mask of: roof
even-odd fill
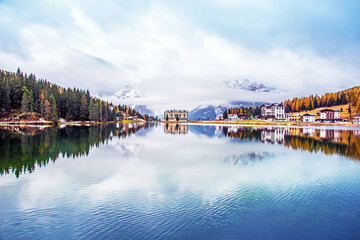
[[[319,112],[322,112],[327,111],[340,112],[340,110],[338,109],[324,109]]]
[[[293,117],[291,116],[299,117],[303,115],[299,113],[293,113],[289,116]]]
[[[307,113],[302,116],[313,116],[316,117],[314,116],[316,115]]]
[[[172,109],[174,110],[167,110],[164,112],[187,112],[189,111],[183,110],[178,110]]]
[[[357,115],[353,115],[353,117],[358,118],[360,118],[360,114],[355,114]]]
[[[285,106],[281,103],[274,103],[270,105],[264,105],[266,104],[261,105],[261,107],[265,107],[269,108],[273,106],[277,106],[276,107],[278,106],[283,107]]]

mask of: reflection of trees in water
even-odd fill
[[[360,131],[345,130],[323,129],[297,128],[276,128],[272,127],[264,128],[230,127],[223,127],[223,132],[225,136],[232,138],[254,140],[260,140],[263,142],[278,143],[291,148],[306,150],[310,152],[321,152],[325,154],[336,154],[357,159],[360,159]]]
[[[64,157],[73,158],[89,154],[90,149],[105,143],[113,137],[126,137],[136,132],[141,129],[150,127],[152,125],[145,124],[106,124],[88,127],[74,127],[68,126],[62,129],[56,128],[46,128],[41,130],[34,128],[0,128],[0,174],[6,174],[12,172],[18,177],[21,173],[32,172],[36,166],[46,166],[50,161],[53,162],[61,155]]]

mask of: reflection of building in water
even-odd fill
[[[178,124],[170,123],[166,123],[164,127],[164,131],[165,133],[180,134],[187,134],[188,132],[188,125],[186,124]]]
[[[301,135],[301,129],[299,128],[294,127],[290,127],[288,130],[289,134],[293,136],[297,136]]]
[[[321,129],[320,132],[320,138],[323,139],[328,140],[332,140],[339,141],[340,139],[340,130],[323,129]]]
[[[239,129],[239,127],[235,126],[230,126],[232,127],[228,127],[228,132],[231,133],[237,133]]]
[[[305,129],[301,129],[303,130],[303,134],[306,135],[310,135],[311,136],[315,135],[315,129],[313,128],[303,128]]]
[[[288,131],[284,128],[271,128],[269,129],[265,129],[261,131],[261,141],[265,142],[280,143],[284,142],[285,133]]]

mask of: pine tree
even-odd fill
[[[22,113],[26,113],[29,112],[29,103],[28,90],[24,85],[23,90],[23,92],[21,104],[21,111]]]
[[[88,110],[89,112],[89,119],[92,121],[97,121],[98,119],[96,112],[96,105],[95,105],[93,100],[91,98]]]
[[[51,106],[50,102],[46,99],[45,98],[44,105],[44,116],[46,120],[51,120]]]
[[[81,98],[80,107],[80,119],[81,121],[85,121],[89,119],[89,114],[87,97],[86,94],[83,93]]]
[[[4,77],[0,79],[0,113],[1,115],[9,112],[10,110],[10,91],[8,81],[5,77]]]
[[[58,121],[58,117],[57,106],[55,98],[53,94],[51,94],[50,97],[50,103],[51,109],[50,120],[54,122],[57,122]]]

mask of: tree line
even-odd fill
[[[360,111],[360,87],[354,87],[349,89],[341,91],[334,93],[326,93],[321,96],[315,95],[311,95],[307,97],[300,97],[302,98],[295,97],[291,100],[289,99],[284,101],[285,111],[288,112],[292,112],[307,111],[315,109],[321,107],[330,107],[332,106],[348,104],[352,106],[356,107],[357,111]]]
[[[349,106],[348,110],[351,114],[351,106],[355,107],[358,112],[360,112],[360,87],[354,87],[352,88],[334,93],[326,93],[321,96],[315,95],[311,95],[307,97],[296,97],[284,101],[285,112],[292,112],[309,111],[321,107],[329,107],[339,105],[343,105],[348,104]],[[225,120],[229,114],[245,115],[247,118],[252,116],[261,115],[261,107],[246,107],[234,108],[226,109],[223,114]]]
[[[26,115],[26,113],[36,113],[45,119],[56,122],[61,118],[70,121],[113,121],[117,119],[121,119],[125,116],[131,116],[140,118],[151,121],[152,117],[148,115],[142,115],[130,107],[123,105],[119,105],[115,106],[110,103],[101,100],[90,95],[89,90],[86,91],[74,88],[63,88],[46,80],[41,79],[37,80],[34,74],[28,76],[19,70],[15,73],[0,70],[0,117],[4,117],[9,116],[11,110],[17,110]]]
[[[252,116],[261,115],[261,108],[258,106],[255,107],[251,106],[249,107],[243,107],[226,109],[223,113],[223,118],[226,119],[227,119],[229,114],[235,114],[239,116],[243,116],[247,118],[251,117]]]
[[[59,128],[53,127],[40,130],[35,130],[31,128],[22,128],[8,129],[0,127],[0,150],[1,154],[0,163],[0,175],[13,173],[18,177],[23,173],[27,172],[32,173],[36,167],[43,167],[51,162],[55,162],[60,156],[70,158],[75,158],[86,155],[87,156],[92,148],[105,144],[108,140],[114,137],[121,138],[127,137],[142,129],[147,129],[153,126],[149,123],[135,124],[131,127],[127,124],[121,124],[117,125],[111,124],[101,124],[89,127],[76,127],[68,126],[64,128]]]

